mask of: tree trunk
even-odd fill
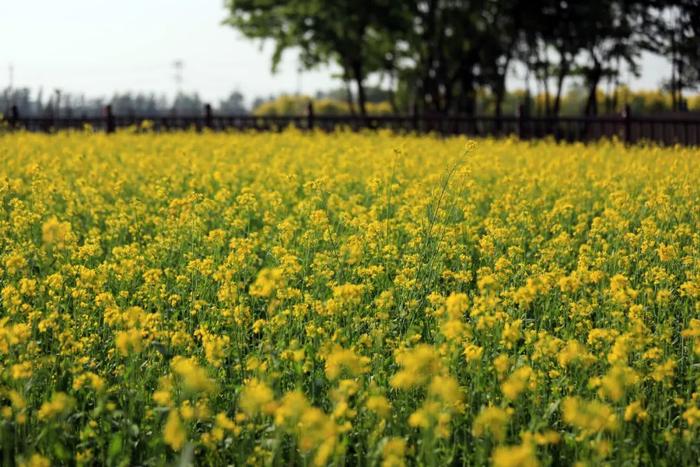
[[[470,70],[469,72],[464,72],[461,77],[460,82],[460,90],[459,101],[457,112],[462,112],[468,116],[474,116],[476,111],[474,85],[474,77]]]
[[[495,105],[495,114],[500,126],[500,121],[502,114],[502,107],[505,95],[505,86],[503,82],[505,78],[505,76],[497,86],[495,92],[495,99],[496,97]]]
[[[495,114],[496,130],[497,134],[501,133],[503,127],[502,116],[502,97],[499,95],[496,96],[495,110]]]
[[[597,115],[598,111],[597,100],[597,93],[598,81],[590,84],[589,89],[589,93],[586,104],[584,112],[586,116],[593,116]]]
[[[678,111],[686,111],[685,103],[683,95],[683,90],[684,86],[683,75],[684,72],[683,67],[683,61],[679,59],[678,66],[678,72],[677,74],[679,78],[677,84],[677,93]]]
[[[549,88],[549,78],[550,80],[549,71],[549,64],[545,62],[544,65],[542,77],[541,82],[542,80],[542,85],[544,93],[544,100],[545,110],[544,115],[547,117],[551,116],[551,98]]]
[[[512,57],[508,56],[505,63],[503,67],[502,73],[498,76],[498,80],[496,88],[496,112],[499,123],[502,115],[502,107],[506,92],[506,86],[505,82],[508,70],[510,63]]]
[[[529,59],[526,63],[525,88],[524,101],[523,103],[526,115],[529,115],[531,111],[531,64]]]
[[[437,37],[436,38],[437,18],[437,8],[438,0],[429,0],[425,14],[423,18],[426,25],[425,31],[422,35],[427,52],[423,58],[423,74],[421,82],[421,96],[424,113],[428,110],[435,110],[438,104],[437,99],[435,83],[435,78],[431,74],[434,65]],[[430,109],[428,107],[428,96],[430,99]]]
[[[356,111],[354,103],[354,99],[351,88],[349,80],[344,80],[344,82],[346,90],[346,101],[348,105],[349,111],[352,116],[356,116]]]
[[[360,114],[363,118],[367,116],[366,107],[366,98],[365,89],[363,81],[364,75],[363,77],[362,63],[358,61],[354,61],[352,68],[354,77],[356,83],[358,95],[358,102],[359,110]]]
[[[671,90],[672,106],[672,110],[675,111],[678,109],[677,94],[677,64],[676,49],[675,30],[671,30],[671,61],[672,67],[671,72],[672,74],[670,84]]]
[[[568,73],[568,63],[563,57],[560,63],[560,67],[557,76],[557,86],[555,98],[553,107],[552,112],[552,116],[556,117],[559,116],[561,103],[561,98],[563,91],[563,85],[565,78]]]
[[[390,85],[389,94],[389,103],[392,110],[392,113],[397,114],[399,113],[398,104],[397,106],[395,92],[393,85]]]
[[[587,78],[589,89],[588,96],[584,112],[585,116],[594,116],[598,114],[597,101],[597,90],[602,74],[601,65],[596,61],[593,69]]]
[[[412,112],[415,114],[418,114],[424,104],[423,89],[422,82],[420,78],[415,78],[415,82],[413,84],[413,101],[411,105]]]
[[[366,104],[366,96],[362,78],[356,78],[358,93],[358,101],[360,113],[361,117],[367,117]]]

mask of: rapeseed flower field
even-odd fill
[[[697,463],[700,453],[700,154],[696,148],[625,147],[615,142],[582,145],[364,133],[305,134],[289,129],[279,134],[120,133],[109,135],[75,132],[49,136],[22,133],[0,136],[0,447],[4,465],[329,465],[487,465],[506,466],[626,464],[680,465]]]

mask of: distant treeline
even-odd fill
[[[341,96],[341,90],[325,93],[319,93],[314,97],[303,95],[284,95],[259,102],[252,110],[252,114],[263,116],[298,115],[306,113],[308,101],[313,101],[315,113],[319,115],[346,115],[352,113],[352,108]],[[660,90],[632,91],[625,86],[620,86],[615,94],[598,91],[596,96],[597,106],[601,114],[620,114],[626,104],[634,114],[654,114],[674,112],[673,104],[669,93]],[[586,89],[580,86],[570,88],[561,98],[559,116],[579,116],[585,109],[588,97]],[[395,112],[385,95],[386,91],[372,89],[370,93],[374,99],[366,103],[367,115],[389,115]],[[503,115],[516,115],[526,98],[526,92],[522,90],[506,91],[501,110]],[[495,98],[485,90],[480,90],[475,99],[476,115],[495,115]],[[532,116],[547,116],[547,101],[553,101],[553,95],[548,97],[543,94],[529,96]],[[700,112],[700,93],[685,97],[689,112]]]
[[[566,91],[574,81],[583,89],[583,105],[576,104],[578,113],[592,115],[607,111],[620,101],[623,76],[640,74],[641,53],[645,51],[665,57],[671,66],[670,76],[660,85],[675,112],[689,107],[683,94],[700,86],[700,1],[696,0],[403,0],[333,0],[227,0],[228,23],[250,38],[272,41],[276,47],[271,61],[274,70],[286,49],[299,49],[302,65],[308,69],[331,63],[339,66],[346,88],[343,98],[349,111],[364,114],[370,111],[367,84],[369,78],[378,79],[389,92],[387,99],[393,111],[446,114],[475,114],[483,111],[486,101],[495,115],[505,112],[511,96],[506,88],[507,78],[517,69],[526,89],[538,89],[534,94],[544,97],[541,103],[526,92],[520,97],[527,109],[533,113],[539,103],[543,114],[551,116],[567,113]],[[601,106],[601,89],[609,98],[608,106]]]
[[[0,113],[7,113],[12,106],[16,106],[21,116],[95,117],[102,115],[104,107],[110,104],[115,115],[155,116],[178,115],[196,115],[201,113],[205,104],[197,93],[179,93],[174,99],[169,100],[164,96],[159,96],[153,93],[141,93],[135,92],[117,93],[109,99],[101,98],[90,98],[68,94],[62,94],[55,92],[47,96],[40,90],[33,96],[30,89],[26,88],[7,89],[0,94]],[[226,114],[245,114],[249,112],[244,103],[244,96],[239,92],[232,92],[227,98],[215,103],[211,103],[215,112]]]
[[[125,116],[141,116],[200,115],[205,104],[198,94],[180,94],[173,100],[151,94],[127,92],[115,95],[110,99],[52,95],[49,99],[43,99],[41,91],[33,97],[28,89],[23,88],[9,92],[0,93],[0,114],[7,113],[12,105],[16,105],[21,116],[101,117],[105,105],[112,104],[113,114]],[[302,115],[306,113],[308,103],[312,100],[317,115],[351,115],[354,110],[344,97],[347,90],[341,88],[328,91],[319,91],[313,96],[295,94],[254,98],[250,106],[246,106],[244,96],[239,92],[233,92],[225,99],[213,104],[213,112],[222,115],[242,115],[251,114],[263,116]],[[625,105],[629,105],[634,114],[654,114],[675,111],[671,95],[663,90],[649,90],[633,91],[625,86],[618,86],[612,94],[599,89],[596,95],[597,107],[602,114],[620,113]],[[501,106],[502,115],[516,115],[525,100],[530,99],[532,115],[547,116],[547,103],[555,98],[542,93],[528,97],[524,90],[506,91]],[[411,109],[396,109],[391,103],[389,90],[368,86],[367,91],[366,113],[370,115],[387,115],[397,113],[411,113]],[[580,115],[585,109],[588,97],[584,86],[571,86],[561,97],[559,114],[565,116]],[[487,89],[478,89],[475,98],[475,115],[494,115],[496,102],[493,94]],[[700,113],[700,94],[686,95],[687,110]]]

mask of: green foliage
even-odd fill
[[[306,69],[333,62],[340,67],[343,81],[356,83],[359,114],[367,113],[365,81],[369,75],[388,81],[389,101],[401,111],[473,114],[484,108],[479,96],[488,96],[492,101],[487,105],[494,114],[507,113],[509,96],[506,89],[506,78],[517,62],[525,68],[528,85],[536,84],[547,98],[542,101],[544,114],[557,115],[571,111],[565,100],[565,92],[574,79],[585,87],[584,103],[577,113],[594,114],[610,110],[610,105],[601,108],[599,94],[602,86],[620,88],[623,73],[638,74],[642,50],[665,54],[672,62],[674,73],[671,79],[671,108],[680,109],[680,91],[700,84],[700,20],[700,8],[695,0],[676,0],[662,3],[651,0],[600,0],[563,2],[558,0],[477,0],[471,1],[409,0],[405,1],[371,0],[359,3],[349,0],[327,2],[319,0],[229,0],[226,4],[230,14],[226,22],[251,39],[271,39],[275,46],[272,62],[274,70],[285,50],[298,47],[302,64]]]
[[[272,100],[264,102],[253,110],[253,114],[259,116],[304,115],[307,111],[307,106],[310,101],[313,102],[313,107],[315,115],[350,115],[351,111],[348,103],[334,99],[329,98],[313,99],[307,96],[301,95],[283,95]],[[366,107],[367,113],[371,115],[386,115],[392,113],[391,106],[386,102],[367,102]]]

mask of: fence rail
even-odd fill
[[[319,129],[327,132],[339,128],[346,128],[356,131],[364,129],[387,129],[399,132],[435,133],[443,135],[504,136],[514,135],[522,139],[531,139],[551,137],[558,141],[585,142],[614,137],[630,143],[647,141],[668,145],[677,144],[700,147],[700,118],[675,118],[632,115],[628,106],[620,116],[584,117],[534,117],[526,115],[521,108],[518,116],[383,115],[365,117],[349,115],[335,116],[315,115],[311,103],[304,116],[293,116],[218,115],[213,113],[211,106],[205,105],[201,115],[175,116],[151,115],[114,115],[111,106],[106,106],[101,117],[22,117],[14,106],[6,120],[5,128],[41,132],[49,132],[67,129],[81,129],[88,125],[95,129],[111,133],[120,128],[135,126],[142,127],[146,121],[153,131],[168,131],[194,128],[200,131],[205,128],[215,131],[233,130],[248,131],[279,131],[290,126],[302,129]]]

